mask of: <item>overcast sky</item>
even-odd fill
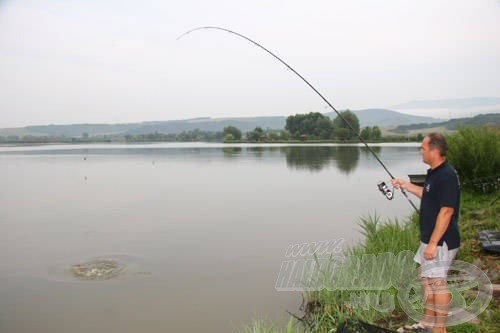
[[[314,85],[338,109],[358,109],[389,106],[414,100],[500,95],[500,0],[386,0],[382,1],[340,0],[311,1],[161,0],[128,1],[124,0],[0,0],[0,128],[39,124],[114,123],[211,117],[287,115],[312,111],[326,111],[324,102],[286,67],[252,44],[231,34],[215,30],[201,30],[176,40],[183,32],[199,26],[219,26],[234,30],[255,40],[280,56]]]

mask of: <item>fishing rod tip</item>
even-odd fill
[[[201,27],[194,28],[185,32],[176,38],[177,41],[186,35],[187,35],[193,32],[199,30],[208,29],[212,29],[225,30],[223,31],[233,32],[229,30],[221,27],[215,26],[203,26]]]
[[[188,31],[186,32],[185,32],[180,35],[176,38],[177,41],[181,39],[183,37],[191,32],[192,31]]]
[[[198,28],[194,28],[187,31],[183,33],[176,38],[176,40],[178,40],[185,36],[186,35],[190,34],[191,33],[198,30],[210,28],[211,27],[196,27]]]

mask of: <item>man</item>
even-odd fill
[[[460,246],[460,239],[458,227],[460,192],[458,177],[455,170],[446,160],[447,144],[443,134],[432,133],[425,137],[420,148],[420,153],[424,163],[430,165],[423,188],[412,183],[399,179],[393,179],[392,183],[395,188],[403,188],[421,199],[419,216],[420,238],[420,246],[414,258],[416,262],[420,264],[419,274],[424,296],[424,316],[420,322],[414,325],[404,327],[402,331],[409,331],[432,327],[432,332],[446,333],[446,319],[451,299],[446,279],[448,270]]]

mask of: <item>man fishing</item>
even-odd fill
[[[420,323],[407,327],[407,331],[416,330],[432,326],[435,332],[446,332],[445,324],[448,309],[451,298],[447,285],[446,277],[448,269],[460,245],[457,223],[460,193],[457,176],[454,169],[446,160],[447,145],[443,136],[438,134],[428,135],[424,140],[421,147],[421,152],[424,162],[431,166],[428,172],[425,187],[419,187],[399,179],[395,179],[388,169],[373,150],[353,127],[313,85],[282,59],[265,47],[253,40],[235,31],[215,26],[206,26],[189,30],[181,35],[177,39],[196,31],[208,29],[213,29],[227,32],[249,41],[275,58],[300,78],[337,114],[366,147],[389,175],[395,188],[399,188],[413,208],[418,209],[407,196],[406,189],[421,199],[420,219],[421,245],[414,259],[421,264],[419,275],[424,289],[425,303],[425,315]],[[384,192],[388,199],[392,199],[392,194]],[[383,188],[384,184],[379,184],[379,188]]]
[[[421,199],[419,215],[420,239],[420,246],[414,258],[416,262],[420,264],[419,277],[422,287],[424,299],[424,315],[420,322],[413,325],[404,326],[398,332],[425,330],[440,333],[446,333],[446,320],[451,299],[451,295],[448,288],[447,279],[447,273],[460,245],[458,223],[460,195],[460,188],[457,174],[452,165],[448,163],[446,156],[448,147],[443,134],[432,133],[424,137],[420,150],[423,162],[431,166],[429,167],[423,188],[404,180],[396,179],[391,181],[395,188],[401,188],[408,191]]]

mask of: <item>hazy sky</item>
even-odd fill
[[[281,57],[313,84],[337,109],[385,107],[413,100],[500,95],[500,0],[386,0],[382,1],[340,0],[311,1],[161,0],[128,1],[123,0],[0,0],[0,128],[36,124],[113,123],[210,117],[285,115],[315,111],[326,111],[324,102],[286,67],[252,44],[231,34],[214,30],[201,30],[176,41],[183,32],[199,26],[216,25],[237,31],[259,42]]]

